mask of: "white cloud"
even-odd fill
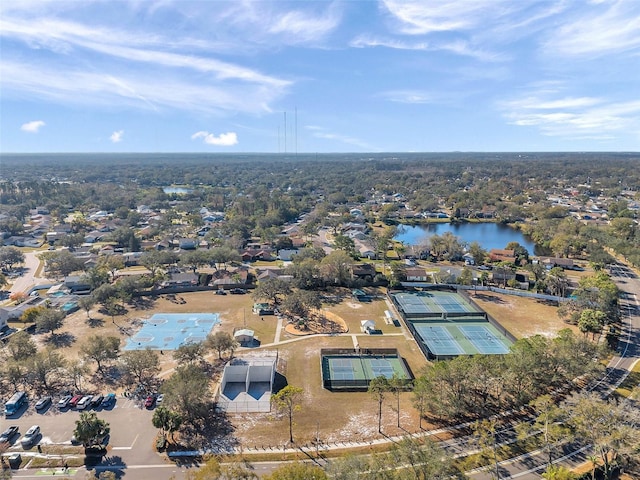
[[[576,139],[589,139],[598,140],[609,139],[636,132],[640,127],[640,100],[613,101],[609,99],[598,97],[558,97],[558,92],[551,88],[547,90],[536,91],[522,98],[504,102],[500,106],[504,115],[512,125],[528,127],[536,127],[543,135]]]
[[[447,42],[439,42],[411,41],[362,35],[357,37],[350,42],[350,46],[355,48],[374,47],[382,47],[401,50],[428,51],[443,51],[453,53],[462,56],[472,57],[482,61],[502,61],[506,59],[505,55],[488,51],[483,49],[473,47],[469,42],[462,40]]]
[[[21,126],[21,130],[27,132],[34,133],[38,133],[41,127],[42,127],[46,125],[44,121],[40,120],[36,120],[36,121],[27,122]]]
[[[312,136],[316,138],[337,141],[349,145],[353,145],[368,151],[376,151],[381,150],[372,146],[368,143],[362,140],[357,138],[331,132],[328,131],[322,127],[314,125],[309,125],[304,128],[313,132]]]
[[[431,92],[415,90],[396,90],[381,93],[379,96],[393,102],[409,104],[428,104],[437,102],[437,97]]]
[[[119,130],[113,132],[110,137],[110,141],[113,143],[117,143],[121,142],[124,134],[124,130]]]
[[[234,132],[221,133],[220,135],[216,136],[215,134],[204,131],[195,132],[191,137],[192,140],[202,138],[204,143],[211,145],[220,146],[232,146],[238,144],[237,134]]]
[[[280,16],[271,23],[269,29],[270,33],[282,34],[289,35],[298,42],[317,41],[335,29],[339,22],[339,17],[333,14],[333,10],[330,10],[327,15],[319,16],[313,16],[306,12],[298,11],[287,12]]]
[[[549,39],[545,42],[544,47],[546,52],[553,55],[574,56],[598,56],[615,53],[640,51],[640,3],[636,0],[620,0],[612,2],[596,3],[579,15],[575,15],[553,30]]]
[[[144,75],[137,75],[133,72],[105,74],[99,72],[82,70],[73,66],[66,68],[50,68],[39,65],[15,62],[3,59],[3,89],[6,93],[11,90],[27,93],[34,97],[47,99],[66,104],[97,105],[111,107],[115,104],[136,108],[158,110],[164,107],[192,112],[221,113],[228,111],[257,114],[270,112],[269,104],[280,97],[284,92],[279,89],[270,89],[263,86],[233,83],[195,82],[187,78],[157,75],[152,80]]]
[[[392,16],[400,22],[400,28],[402,33],[414,35],[422,35],[436,32],[468,30],[476,26],[484,23],[489,19],[494,21],[498,17],[506,13],[513,2],[506,0],[465,0],[461,1],[439,0],[427,2],[420,0],[384,0],[383,4]]]

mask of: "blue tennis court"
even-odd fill
[[[393,296],[401,310],[406,314],[414,315],[427,314],[436,314],[440,313],[453,314],[462,313],[464,314],[481,312],[463,298],[459,293],[433,290],[414,293],[412,292],[403,292],[394,294]]]
[[[444,326],[436,325],[428,325],[415,323],[415,328],[422,340],[427,346],[430,351],[435,355],[460,355],[465,353],[460,345]]]
[[[159,313],[144,321],[142,327],[137,333],[127,340],[124,350],[141,350],[149,348],[155,350],[177,350],[182,344],[197,343],[204,341],[215,325],[220,323],[219,315],[215,313]]]
[[[459,325],[458,328],[469,341],[475,346],[479,353],[486,354],[506,354],[509,350],[502,340],[498,337],[488,328],[482,325]]]

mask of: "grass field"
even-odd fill
[[[554,336],[560,329],[569,328],[578,333],[577,327],[567,324],[557,316],[557,307],[547,302],[531,298],[517,297],[493,292],[481,291],[469,296],[484,310],[492,316],[504,327],[516,337],[521,338],[538,334],[546,336]]]

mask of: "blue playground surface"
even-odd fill
[[[215,313],[159,313],[144,321],[142,327],[137,333],[127,340],[124,350],[143,350],[148,348],[155,350],[176,350],[183,344],[203,342],[216,324],[220,323],[219,314]]]

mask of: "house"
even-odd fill
[[[179,248],[182,250],[195,250],[197,247],[198,242],[196,239],[186,238],[181,238],[178,243]]]
[[[376,275],[376,270],[374,265],[369,263],[364,263],[362,264],[356,264],[352,265],[352,273],[354,277],[368,281],[372,281]]]
[[[512,249],[491,249],[489,253],[489,259],[493,262],[501,262],[501,261],[514,263],[516,262],[515,251]]]
[[[198,275],[192,272],[181,272],[177,273],[171,273],[169,279],[161,283],[161,287],[182,286],[194,286],[198,284]]]
[[[406,267],[405,272],[407,281],[412,282],[426,282],[431,280],[431,275],[427,273],[426,268],[415,266],[417,267]]]
[[[372,320],[363,320],[359,323],[361,323],[361,331],[364,333],[370,334],[375,331],[376,331],[375,322]]]
[[[234,338],[240,345],[244,346],[251,345],[254,341],[254,331],[249,329],[240,329],[234,333]]]
[[[371,260],[376,259],[377,255],[375,251],[364,245],[362,245],[358,248],[358,252],[361,258],[367,258]]]
[[[63,283],[65,288],[67,288],[72,294],[89,293],[91,289],[91,286],[86,277],[78,275],[70,275],[65,278]]]
[[[241,255],[242,261],[245,262],[260,261],[258,260],[267,261],[273,261],[274,259],[270,250],[271,249],[250,249],[245,250]]]
[[[270,304],[266,303],[254,303],[252,312],[258,315],[274,315],[274,310],[272,306]]]
[[[565,269],[571,269],[575,268],[573,259],[553,257],[539,257],[539,263],[545,266],[546,269],[549,270],[555,267],[559,267]]]
[[[277,254],[278,258],[279,259],[283,261],[291,261],[294,255],[298,253],[298,249],[280,249]]]

